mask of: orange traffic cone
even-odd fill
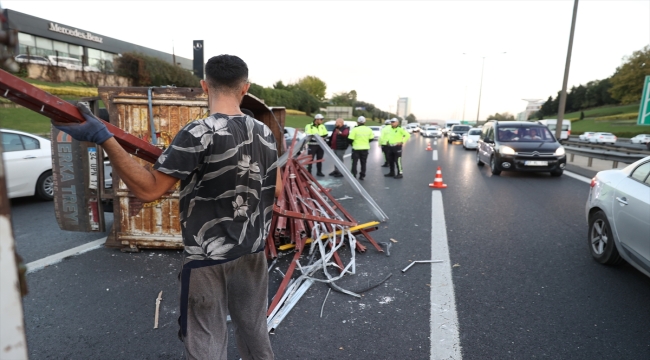
[[[438,166],[435,177],[434,182],[429,184],[429,187],[434,188],[445,188],[448,186],[447,185],[443,183],[442,175],[440,166]]]
[[[429,142],[428,140],[427,145],[426,151],[432,151],[432,149],[430,141]]]

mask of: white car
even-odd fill
[[[378,140],[381,134],[381,126],[369,126],[370,129],[372,129],[374,135],[374,139],[377,140]]]
[[[589,141],[590,137],[591,137],[596,133],[594,132],[584,132],[583,134],[579,135],[579,140],[584,141]]]
[[[590,144],[591,143],[606,144],[610,144],[614,145],[617,141],[617,137],[614,135],[610,133],[604,132],[596,132],[598,133],[594,133],[589,139]]]
[[[49,65],[50,63],[48,59],[42,56],[33,55],[21,54],[16,56],[15,57],[15,61],[19,63],[30,63],[42,65]]]
[[[407,132],[412,133],[416,132],[420,132],[420,129],[418,124],[416,123],[410,123],[405,126],[405,130],[407,130]]]
[[[13,198],[35,195],[44,200],[53,200],[54,186],[52,172],[51,142],[44,138],[18,131],[6,129],[0,129],[0,134],[3,150],[3,157],[6,173],[8,197]]]
[[[435,126],[426,126],[422,132],[422,133],[424,137],[434,137],[438,138],[442,137],[442,132],[440,128],[441,127]]]
[[[630,139],[630,142],[636,144],[646,144],[650,143],[650,135],[648,134],[640,134]]]
[[[478,141],[480,138],[482,130],[477,128],[473,128],[468,131],[467,135],[463,135],[463,147],[466,149],[476,149],[477,147]]]
[[[589,228],[587,241],[592,257],[599,263],[609,265],[615,265],[621,262],[621,258],[625,260],[640,271],[650,276],[650,157],[646,157],[622,169],[615,169],[598,172],[591,182],[591,186],[585,208]]]

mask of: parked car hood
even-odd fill
[[[523,141],[521,142],[501,142],[501,145],[508,146],[517,152],[530,152],[537,151],[541,153],[552,153],[556,151],[561,145],[556,142],[528,141]]]

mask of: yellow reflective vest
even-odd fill
[[[368,127],[364,125],[358,125],[352,129],[348,135],[348,139],[352,141],[352,146],[353,150],[367,150],[371,148],[369,142],[374,138],[374,134],[372,130]]]
[[[323,124],[316,126],[312,123],[305,125],[305,134],[308,135],[319,135],[322,137],[327,137],[328,133],[326,128]],[[314,140],[310,140],[308,144],[316,144],[318,143]]]
[[[381,128],[379,141],[379,145],[383,146],[386,145],[387,145],[387,138],[388,132],[391,128],[391,126],[389,125],[387,125],[382,128]]]
[[[386,144],[392,146],[398,143],[404,143],[410,138],[410,134],[406,130],[399,126],[394,128],[390,126],[388,131],[387,131],[384,139],[386,142]]]

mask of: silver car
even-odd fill
[[[600,171],[592,180],[589,195],[586,205],[586,214],[589,226],[588,239],[590,251],[595,260],[602,264],[613,265],[619,263],[623,259],[650,277],[650,156],[633,163],[624,169]]]

